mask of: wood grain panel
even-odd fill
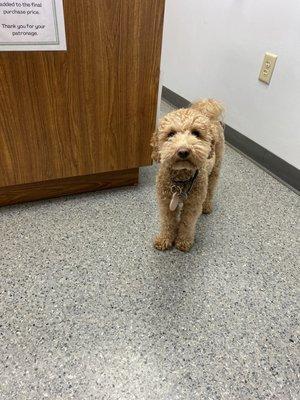
[[[162,0],[64,0],[68,52],[0,52],[0,187],[93,174],[107,171],[122,170],[150,164],[149,139],[155,125],[164,3]]]
[[[138,185],[138,180],[139,170],[137,168],[121,171],[109,172],[84,176],[67,178],[55,180],[51,180],[26,184],[11,186],[4,188],[0,188],[0,206],[10,205],[22,202],[32,201],[47,198],[59,197],[60,196],[97,190],[130,185]]]

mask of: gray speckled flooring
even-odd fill
[[[299,343],[297,335],[299,311],[299,274],[296,251],[296,220],[298,196],[233,150],[228,147],[214,213],[199,222],[196,245],[188,255],[175,250],[161,254],[152,248],[151,240],[158,228],[154,189],[155,167],[142,169],[139,187],[118,189],[27,204],[0,209],[1,240],[0,245],[0,400],[72,399],[143,400],[281,400],[298,399]]]

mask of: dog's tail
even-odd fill
[[[222,116],[224,111],[224,109],[220,102],[216,100],[212,99],[204,99],[199,101],[192,104],[191,108],[197,109],[200,112],[205,115],[210,119],[214,121],[218,121],[222,120]]]

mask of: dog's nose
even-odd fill
[[[185,159],[189,156],[190,152],[187,148],[182,148],[178,150],[178,155],[181,159]]]

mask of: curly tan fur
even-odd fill
[[[187,109],[181,109],[171,112],[161,119],[158,129],[153,135],[151,143],[153,150],[152,156],[155,161],[160,162],[160,167],[157,177],[157,194],[160,212],[160,233],[155,239],[154,244],[157,249],[162,250],[170,249],[174,244],[180,251],[187,251],[193,246],[197,219],[203,213],[210,213],[212,209],[212,201],[215,188],[218,180],[224,149],[224,136],[223,127],[220,121],[223,109],[217,101],[209,99],[197,102]],[[192,177],[198,168],[199,173],[187,198],[183,203],[181,208],[177,207],[175,211],[170,211],[170,202],[172,198],[172,186],[175,180],[186,180]],[[180,156],[181,150],[188,151],[188,156],[184,160]]]

